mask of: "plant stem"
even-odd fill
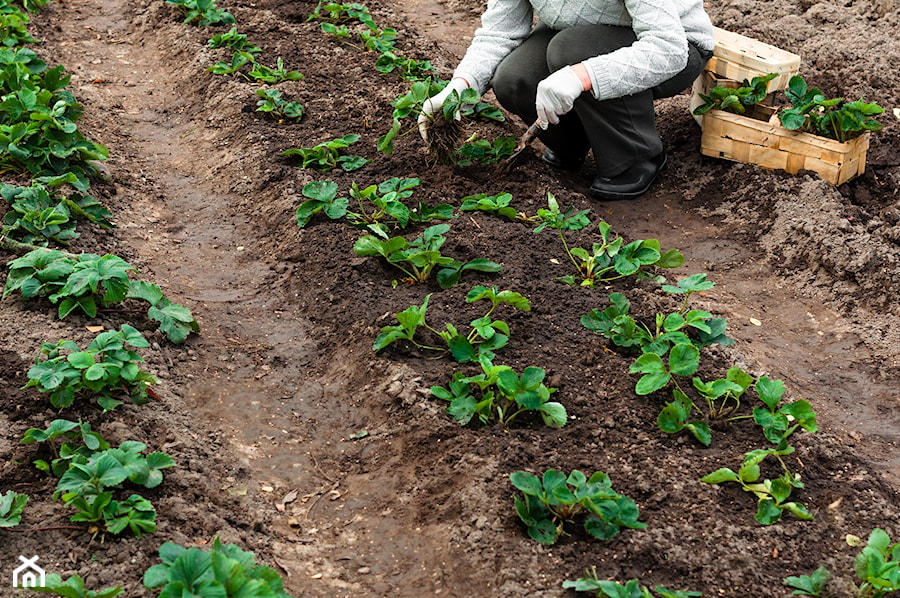
[[[8,250],[20,255],[24,255],[32,251],[39,250],[51,251],[49,248],[18,242],[5,236],[0,236],[0,249]],[[59,250],[67,257],[76,258],[79,256],[65,251]]]

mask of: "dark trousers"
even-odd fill
[[[598,176],[611,177],[619,174],[636,162],[654,157],[664,150],[655,126],[654,99],[674,96],[689,87],[705,66],[710,55],[689,44],[690,53],[687,66],[681,73],[652,89],[624,97],[598,101],[587,91],[574,102],[574,109],[561,117],[559,125],[552,125],[538,136],[542,142],[562,157],[573,159],[583,157],[589,149],[593,151]],[[537,84],[551,73],[566,66],[631,45],[637,39],[631,28],[602,25],[581,25],[557,31],[539,24],[525,41],[502,61],[495,72],[491,85],[500,104],[530,125],[536,120],[535,99]]]

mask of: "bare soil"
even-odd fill
[[[669,153],[669,167],[648,195],[629,203],[600,203],[589,198],[590,162],[582,174],[557,173],[538,160],[539,143],[515,171],[501,178],[496,167],[432,166],[417,134],[403,136],[391,157],[377,153],[374,143],[390,127],[391,102],[408,84],[374,70],[375,54],[324,34],[307,18],[315,1],[220,1],[272,65],[278,56],[306,78],[277,87],[307,107],[300,123],[279,123],[256,111],[256,86],[244,79],[210,75],[205,69],[228,53],[207,48],[206,39],[225,29],[184,26],[177,9],[158,0],[68,0],[49,4],[31,23],[40,56],[72,73],[71,89],[86,108],[79,129],[110,148],[111,182],[94,181],[91,192],[113,210],[118,228],[104,233],[83,225],[72,250],[119,255],[196,315],[203,332],[177,347],[147,323],[117,312],[57,321],[53,305],[7,297],[0,305],[0,491],[12,489],[32,497],[20,527],[0,534],[3,585],[22,555],[38,555],[47,571],[81,574],[93,589],[121,584],[127,597],[152,596],[140,583],[163,541],[201,547],[217,536],[245,547],[282,572],[294,596],[565,596],[560,584],[594,565],[602,577],[700,591],[706,596],[777,598],[791,594],[781,580],[826,565],[835,573],[831,596],[851,596],[853,549],[844,542],[847,533],[865,537],[874,526],[900,535],[900,459],[895,452],[900,431],[900,301],[900,125],[891,110],[897,105],[900,17],[891,0],[713,1],[708,8],[715,24],[802,55],[801,74],[831,96],[864,97],[885,107],[884,130],[873,136],[865,175],[836,189],[811,172],[793,176],[699,155],[700,132],[683,95],[657,103],[659,129]],[[655,421],[665,394],[637,397],[627,356],[579,325],[580,315],[608,304],[609,291],[624,292],[645,317],[676,305],[647,280],[594,289],[564,286],[553,279],[569,272],[557,238],[518,223],[477,213],[454,219],[445,252],[461,259],[490,258],[505,266],[495,275],[468,273],[454,289],[390,284],[397,275],[381,262],[352,254],[359,230],[320,217],[303,230],[293,220],[305,183],[329,178],[346,194],[352,182],[368,186],[393,176],[422,178],[413,201],[457,203],[468,194],[510,192],[518,209],[534,214],[552,192],[562,205],[591,210],[627,239],[655,238],[685,254],[687,263],[669,278],[705,271],[717,285],[694,304],[728,320],[734,345],[705,352],[703,376],[722,376],[731,365],[784,380],[790,399],[807,398],[817,410],[821,431],[797,436],[791,464],[807,485],[797,496],[816,516],[808,523],[790,517],[769,528],[755,524],[755,501],[737,487],[703,485],[698,478],[720,467],[737,467],[744,452],[766,445],[761,432],[747,421],[716,425],[711,447],[658,431]],[[373,354],[372,339],[393,315],[431,295],[429,321],[465,323],[480,314],[463,300],[472,283],[496,285],[528,296],[533,311],[503,314],[513,330],[503,363],[544,367],[572,421],[557,431],[525,418],[508,429],[458,427],[427,389],[448,380],[456,364],[403,346]],[[58,417],[88,420],[113,443],[137,439],[172,455],[178,464],[148,496],[159,511],[159,531],[139,539],[42,528],[70,525],[68,509],[50,499],[55,483],[30,466],[44,449],[18,443],[24,432]],[[70,338],[86,344],[91,324],[117,329],[124,321],[140,327],[153,344],[144,354],[161,400],[101,414],[87,406],[58,413],[37,393],[20,389],[41,342]],[[608,543],[589,540],[575,527],[550,549],[529,540],[513,509],[510,471],[552,469],[608,472],[617,491],[637,501],[646,530],[626,530]],[[481,2],[367,1],[378,25],[397,28],[400,52],[432,63],[447,77],[478,23]],[[352,151],[373,160],[356,173],[303,171],[278,152],[351,134],[363,135]],[[480,124],[482,136],[519,135],[526,125],[511,118],[506,124]],[[572,237],[573,244],[590,245],[594,227]]]

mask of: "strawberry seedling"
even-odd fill
[[[891,544],[890,536],[883,530],[875,527],[868,537],[867,544],[856,556],[854,562],[854,569],[857,576],[863,583],[858,587],[858,598],[884,598],[900,590],[900,542]]]
[[[277,57],[275,67],[269,67],[254,60],[253,67],[247,74],[248,78],[258,83],[262,83],[271,85],[286,81],[297,81],[301,80],[305,77],[299,71],[289,71],[284,68],[283,57]]]
[[[437,330],[426,323],[427,306],[431,295],[427,295],[421,306],[412,306],[395,315],[400,325],[383,327],[373,345],[373,350],[377,352],[395,342],[406,340],[421,349],[439,351],[449,351],[457,362],[478,361],[481,357],[494,358],[494,351],[506,345],[509,340],[509,327],[506,322],[499,320],[492,320],[491,316],[500,305],[507,305],[523,311],[530,311],[530,304],[527,299],[518,293],[508,290],[500,291],[495,287],[476,286],[467,293],[466,302],[471,303],[482,300],[489,300],[492,306],[485,315],[471,322],[471,331],[466,335],[461,334],[455,325],[447,323],[444,330]],[[423,329],[437,336],[445,343],[446,347],[440,347],[421,343],[414,338],[419,329]]]
[[[183,23],[188,24],[195,23],[202,27],[220,24],[231,25],[235,23],[234,16],[222,9],[218,9],[214,0],[166,0],[166,3],[171,4],[179,8],[185,16]]]
[[[586,576],[577,580],[565,580],[561,586],[566,589],[571,589],[577,592],[594,592],[597,598],[657,598],[697,598],[703,595],[699,592],[670,590],[662,586],[655,586],[653,593],[648,587],[641,585],[639,579],[633,579],[623,584],[610,580],[600,579],[594,566],[586,572]]]
[[[394,237],[384,240],[372,235],[365,235],[356,241],[353,250],[358,256],[380,256],[406,275],[404,281],[412,284],[425,282],[431,277],[432,271],[436,272],[435,277],[441,288],[449,288],[456,284],[464,271],[498,272],[502,269],[501,265],[487,259],[477,258],[466,262],[462,262],[441,254],[441,248],[447,240],[443,235],[451,229],[446,223],[427,227],[420,236],[409,242],[403,237]]]
[[[771,380],[765,376],[761,376],[757,381],[754,388],[765,407],[755,407],[753,413],[753,418],[756,423],[761,426],[767,439],[774,444],[779,445],[784,443],[799,427],[811,433],[817,431],[816,415],[808,401],[802,399],[780,406],[781,400],[784,393],[784,383],[779,380]]]
[[[811,596],[820,597],[832,575],[829,569],[823,565],[809,575],[794,576],[785,578],[783,582],[793,589],[792,595]]]
[[[779,447],[772,449],[758,449],[745,453],[743,462],[737,473],[728,468],[721,468],[701,478],[702,483],[717,484],[732,482],[739,483],[744,491],[754,494],[758,501],[755,519],[763,525],[771,525],[780,520],[784,511],[790,512],[799,520],[812,520],[813,516],[802,503],[787,500],[794,489],[804,487],[799,474],[791,473],[781,457],[794,453],[794,448],[783,443]],[[774,456],[781,465],[782,475],[772,479],[762,479],[760,464],[769,456]]]
[[[30,20],[29,16],[14,5],[5,4],[0,7],[0,47],[11,48],[30,43],[35,43],[35,39],[28,33],[27,27]]]
[[[456,166],[463,166],[496,164],[501,162],[512,155],[516,148],[518,140],[515,136],[501,136],[492,141],[484,139],[477,139],[465,143],[456,150],[458,155],[455,159]]]
[[[257,102],[257,112],[262,112],[270,114],[277,119],[279,123],[284,122],[284,120],[297,120],[303,117],[304,107],[300,102],[294,101],[288,101],[282,98],[281,92],[276,89],[268,88],[270,89],[258,89],[256,92],[261,99]]]
[[[10,490],[0,495],[0,528],[14,527],[20,523],[23,511],[28,501],[28,495],[20,494]]]
[[[158,551],[162,564],[153,565],[143,575],[143,586],[149,589],[160,589],[160,597],[203,596],[214,596],[224,598],[236,598],[244,595],[237,592],[237,588],[253,588],[250,596],[262,598],[291,598],[283,589],[283,581],[277,572],[269,566],[257,564],[254,553],[244,551],[232,544],[224,544],[216,536],[210,551],[205,551],[195,548],[186,548],[171,542],[164,543]]]
[[[884,113],[883,108],[875,103],[866,103],[862,100],[848,102],[843,98],[827,99],[818,88],[810,87],[801,75],[794,75],[790,80],[785,95],[793,106],[778,113],[781,124],[787,129],[810,133],[842,142],[846,142],[868,131],[880,131],[883,125],[873,117]]]
[[[73,461],[84,462],[97,452],[110,448],[109,443],[98,433],[92,431],[90,423],[84,422],[78,423],[62,419],[52,420],[47,429],[30,428],[24,435],[20,444],[30,444],[40,442],[47,442],[54,458],[49,462],[37,459],[34,463],[38,469],[59,477],[63,475]],[[55,441],[60,438],[65,439],[58,446]]]
[[[510,482],[524,494],[523,498],[515,497],[515,508],[520,518],[527,527],[529,536],[533,539],[546,545],[553,545],[564,532],[564,525],[583,516],[583,526],[588,535],[601,540],[610,540],[623,528],[642,529],[647,525],[638,521],[639,510],[634,501],[613,491],[609,475],[598,471],[588,478],[580,470],[574,470],[567,476],[558,470],[548,469],[541,478],[524,470],[510,474]]]
[[[51,241],[68,246],[68,241],[79,236],[75,229],[75,220],[81,218],[95,223],[102,228],[112,228],[111,215],[102,204],[89,196],[76,192],[67,197],[56,191],[51,196],[51,189],[39,182],[33,182],[30,187],[20,187],[4,184],[0,188],[0,194],[10,205],[11,211],[6,214],[0,235],[5,235],[31,245],[45,246]],[[54,184],[58,185],[63,184],[62,177],[54,177]],[[71,179],[76,178],[70,173]]]
[[[115,587],[97,591],[88,590],[85,585],[85,580],[77,574],[73,575],[63,582],[61,577],[57,574],[48,574],[45,578],[45,582],[43,586],[39,587],[28,587],[29,591],[39,593],[47,593],[56,595],[65,598],[113,598],[121,594],[124,590],[120,587]]]
[[[492,364],[490,356],[482,355],[479,359],[483,373],[468,377],[459,372],[455,372],[448,388],[433,385],[430,390],[435,397],[451,402],[447,410],[460,425],[466,425],[476,416],[485,425],[498,424],[506,427],[520,414],[530,412],[539,413],[546,426],[553,428],[562,428],[567,420],[567,412],[562,404],[549,401],[550,396],[558,389],[546,387],[543,382],[547,372],[543,368],[531,366],[526,367],[520,377],[510,366]],[[478,396],[472,394],[474,388],[478,388]]]
[[[232,27],[227,33],[221,34],[214,34],[207,42],[210,49],[228,48],[235,52],[247,52],[251,54],[258,54],[262,53],[262,49],[249,41],[246,34],[237,33],[237,27]]]
[[[431,207],[420,201],[417,208],[410,208],[402,202],[413,194],[413,189],[421,184],[421,180],[417,178],[404,178],[393,177],[378,184],[361,189],[353,182],[350,194],[352,198],[357,200],[358,212],[348,210],[346,215],[349,222],[354,226],[368,229],[383,239],[389,239],[389,227],[405,229],[410,222],[427,224],[434,220],[448,220],[454,218],[453,206],[449,204],[441,204]],[[371,205],[371,212],[367,206]]]
[[[430,62],[425,60],[417,60],[397,55],[391,51],[383,51],[376,61],[376,70],[383,74],[395,72],[403,79],[411,81],[420,81],[426,79],[434,74],[434,68]]]
[[[341,155],[339,151],[355,143],[360,139],[360,135],[350,134],[343,137],[319,144],[310,148],[294,148],[283,151],[278,155],[285,156],[299,156],[301,160],[300,168],[311,168],[321,172],[328,172],[338,166],[347,172],[357,170],[371,161],[361,156]]]
[[[140,365],[144,360],[134,351],[127,347],[142,348],[150,345],[137,330],[127,324],[119,331],[107,331],[99,334],[83,352],[74,341],[67,340],[42,344],[41,353],[27,373],[29,380],[24,388],[36,387],[41,393],[48,393],[52,405],[58,409],[68,408],[77,400],[95,400],[107,412],[123,404],[122,397],[139,406],[148,402],[148,387],[157,381],[150,374],[141,370]]]
[[[475,194],[463,198],[460,205],[460,211],[478,211],[503,217],[513,220],[518,220],[529,221],[528,217],[523,213],[518,211],[510,205],[512,199],[512,195],[508,193],[503,193],[492,196],[489,196],[485,193]]]
[[[699,106],[693,111],[693,115],[701,115],[714,109],[721,110],[737,114],[744,114],[748,106],[753,106],[763,101],[768,94],[768,82],[777,77],[779,73],[771,73],[767,75],[755,77],[749,81],[745,79],[737,89],[724,86],[716,86],[709,90],[709,94],[699,94],[704,103]]]

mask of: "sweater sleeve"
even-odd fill
[[[682,3],[669,0],[623,0],[632,21],[632,28],[637,38],[633,44],[610,53],[591,58],[585,61],[593,85],[592,92],[596,99],[601,100],[624,96],[647,90],[665,81],[678,73],[686,66],[688,58],[688,39],[677,7]]]
[[[488,0],[488,5],[482,16],[482,26],[476,30],[472,41],[463,58],[455,70],[453,75],[465,78],[479,93],[484,93],[487,89],[498,65],[510,52],[520,45],[532,30],[533,10],[528,0]]]

